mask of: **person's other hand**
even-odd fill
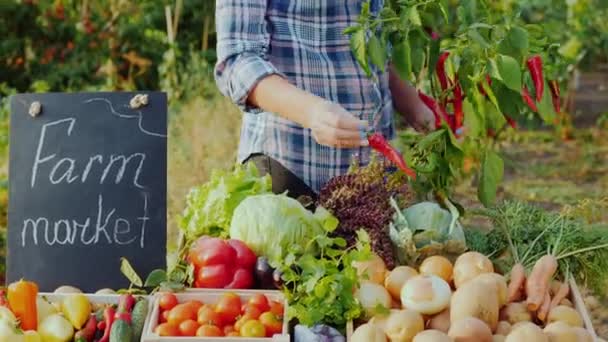
[[[313,138],[320,144],[331,147],[346,148],[354,148],[367,145],[368,143],[364,135],[368,126],[368,122],[364,120],[360,120],[347,111],[338,104],[323,100],[311,106],[309,113],[307,128],[311,129]]]
[[[433,112],[425,104],[420,101],[405,117],[406,122],[416,130],[420,132],[426,133],[431,131],[435,129],[435,118]]]

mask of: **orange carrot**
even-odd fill
[[[552,255],[545,255],[538,260],[534,266],[526,282],[527,305],[530,312],[536,312],[542,304],[546,293],[550,288],[550,282],[558,267],[557,258]]]
[[[562,301],[564,299],[568,296],[570,290],[569,285],[565,282],[560,284],[559,290],[555,293],[550,305],[550,310],[559,305]]]
[[[551,299],[549,292],[549,290],[546,290],[543,302],[538,311],[537,314],[538,319],[543,322],[546,322],[547,317],[550,310],[552,300]]]
[[[521,288],[524,286],[525,280],[525,270],[522,264],[518,263],[513,266],[511,271],[511,275],[510,282],[508,286],[508,302],[514,302],[519,297]]]

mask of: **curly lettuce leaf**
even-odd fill
[[[233,170],[214,170],[208,182],[191,190],[187,197],[186,207],[181,217],[180,228],[188,239],[195,239],[203,235],[227,237],[234,210],[247,197],[260,194],[270,193],[272,189],[271,179],[269,175],[261,177],[257,168],[252,162],[244,165],[239,164],[235,166]]]

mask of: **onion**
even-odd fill
[[[391,297],[387,290],[382,286],[372,282],[365,281],[360,284],[360,288],[356,291],[355,296],[359,301],[363,307],[366,313],[366,317],[372,317],[374,316],[379,305],[387,309],[391,308],[392,301]]]
[[[449,337],[443,332],[436,330],[426,330],[416,335],[412,341],[413,342],[450,342],[453,340]]]
[[[411,310],[399,310],[391,312],[387,319],[384,331],[391,342],[409,342],[419,333],[424,330],[424,322],[422,317],[418,312]]]
[[[440,277],[447,282],[451,282],[453,274],[453,266],[451,262],[446,258],[442,256],[432,256],[425,259],[420,266],[420,273],[424,275],[435,275]]]
[[[454,265],[453,276],[455,288],[457,288],[466,282],[484,273],[493,273],[494,271],[493,265],[489,258],[482,254],[477,252],[467,252],[458,257]]]
[[[386,265],[383,260],[376,254],[372,252],[372,256],[371,260],[361,261],[355,261],[351,264],[357,271],[358,277],[363,281],[369,281],[383,285],[387,271]]]
[[[387,276],[384,282],[384,286],[395,300],[400,300],[401,289],[406,282],[414,276],[418,275],[418,271],[411,267],[405,266],[399,266],[392,270]]]
[[[462,342],[493,342],[493,336],[489,327],[482,321],[476,318],[467,317],[452,323],[448,335],[450,337],[455,341]]]
[[[351,338],[351,342],[386,342],[387,340],[386,336],[382,329],[378,326],[372,323],[368,323],[360,326],[355,330]]]
[[[434,275],[420,275],[412,278],[403,286],[401,293],[401,301],[403,306],[416,311],[422,314],[429,315],[437,314],[445,309],[449,306],[451,297],[451,291],[450,287],[446,281],[439,277]]]

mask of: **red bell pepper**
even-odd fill
[[[543,96],[544,88],[544,80],[543,71],[542,58],[538,55],[534,55],[536,56],[530,57],[527,61],[527,66],[533,80],[536,94],[536,101],[541,102]]]
[[[252,287],[254,282],[253,271],[256,261],[256,256],[243,242],[236,240],[225,240],[205,236],[198,239],[192,246],[188,255],[188,261],[194,266],[195,278],[194,286],[198,288],[218,288],[247,289]]]
[[[561,103],[560,88],[558,83],[555,79],[549,82],[549,84],[551,89],[553,105],[556,112],[557,113],[561,113]]]

